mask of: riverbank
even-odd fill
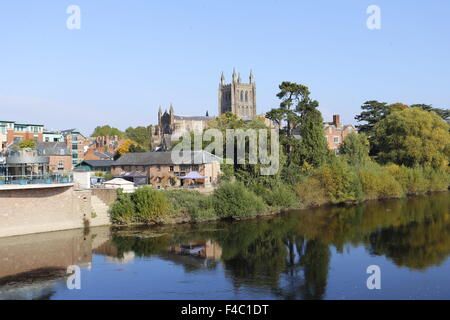
[[[394,165],[384,166],[377,166],[373,165],[355,168],[349,166],[344,163],[325,165],[306,174],[297,182],[293,184],[287,184],[279,182],[268,185],[257,183],[246,185],[240,182],[224,182],[210,196],[194,191],[183,190],[163,191],[144,187],[131,194],[124,194],[119,191],[118,198],[111,208],[111,214],[112,222],[116,225],[130,225],[196,223],[205,221],[224,220],[241,220],[264,216],[279,214],[286,210],[297,209],[305,209],[330,205],[355,205],[370,200],[396,199],[411,196],[434,193],[448,190],[449,182],[448,173],[427,168],[407,168]]]

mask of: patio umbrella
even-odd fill
[[[207,177],[200,175],[197,171],[194,171],[190,172],[184,176],[182,177],[179,178],[181,179],[206,179]]]

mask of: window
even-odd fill
[[[64,170],[64,162],[63,161],[59,161],[57,166],[58,168],[58,170]]]
[[[245,95],[245,102],[248,102],[248,93],[246,90]]]
[[[334,143],[339,143],[339,136],[334,136]]]
[[[159,164],[157,167],[157,171],[161,171],[161,166]]]
[[[157,179],[156,179],[158,183],[161,183],[162,179],[161,177],[157,177]]]
[[[174,170],[174,166],[170,166],[169,169],[170,172],[173,172]]]
[[[240,94],[240,101],[243,101],[244,100],[243,95],[243,91],[241,91]]]

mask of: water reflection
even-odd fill
[[[80,229],[21,236],[9,237],[0,239],[0,299],[49,299],[55,292],[54,286],[55,282],[66,279],[66,270],[69,265],[77,265],[84,268],[91,268],[92,250],[103,241],[107,241],[110,237],[109,227],[98,230],[92,229],[90,233]]]
[[[327,297],[333,253],[339,254],[352,251],[348,248],[364,248],[367,254],[363,259],[367,259],[371,256],[383,256],[398,267],[425,272],[432,266],[438,266],[448,259],[450,252],[450,193],[443,193],[426,197],[380,202],[375,201],[352,207],[327,207],[286,213],[280,216],[232,223],[221,222],[208,224],[187,225],[153,228],[133,228],[109,229],[94,229],[87,233],[76,231],[0,239],[0,294],[0,298],[24,297],[32,291],[24,279],[42,279],[32,272],[46,269],[56,271],[64,270],[70,264],[85,264],[92,261],[92,255],[102,257],[106,264],[145,264],[149,266],[157,262],[152,258],[171,263],[169,273],[180,267],[187,274],[211,276],[211,287],[215,287],[219,272],[237,293],[243,287],[266,298],[295,299],[322,299]],[[53,290],[63,290],[44,284],[39,292],[32,298],[51,298]],[[11,282],[22,290],[11,291]],[[65,276],[59,272],[55,272],[55,278]],[[139,288],[128,288],[127,292],[138,291]],[[41,277],[48,284],[48,277]],[[160,287],[161,292],[169,289]],[[195,282],[191,289],[195,292]],[[94,262],[91,268],[97,268]],[[153,298],[150,294],[144,298]]]

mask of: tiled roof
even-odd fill
[[[128,153],[124,155],[114,162],[113,166],[122,165],[153,165],[188,164],[197,164],[202,163],[200,164],[215,162],[221,162],[222,159],[208,152],[204,151],[189,151],[190,155],[183,152],[180,157],[186,156],[187,159],[178,164],[176,157],[178,152],[173,152],[174,157],[172,157],[172,152],[155,152],[133,153]]]
[[[102,159],[103,160],[109,160],[113,159],[113,154],[112,154],[108,152],[102,152],[96,151],[95,150],[94,155]]]
[[[113,165],[114,164],[114,160],[84,160],[78,165],[81,166],[84,164],[86,164],[92,167],[109,167]]]
[[[68,148],[66,143],[62,142],[38,142],[36,146],[36,150],[38,151],[38,154],[45,156],[66,156],[70,155],[70,151]]]

